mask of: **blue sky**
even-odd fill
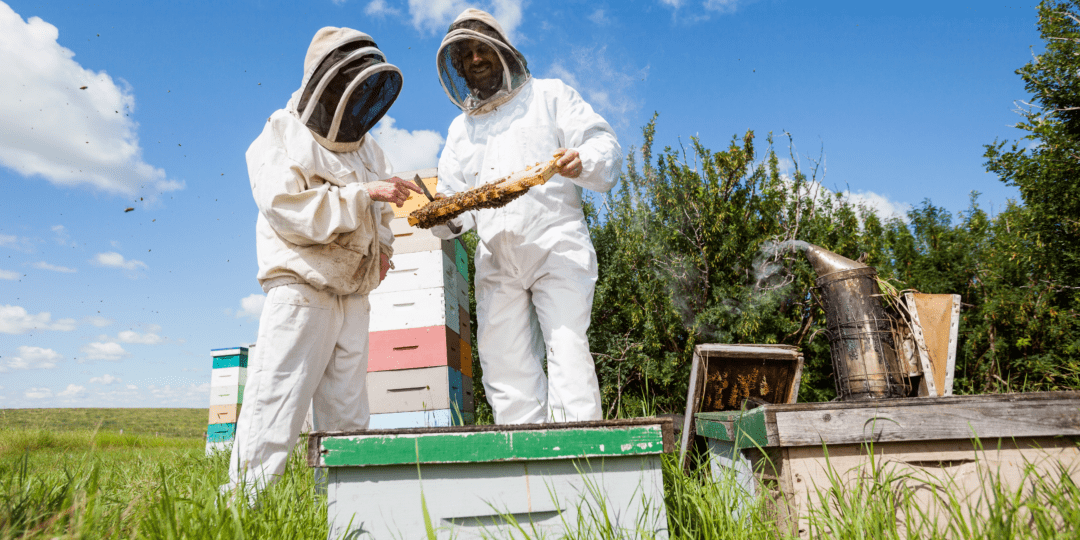
[[[965,1],[900,3],[772,0],[479,1],[410,0],[159,2],[0,0],[0,61],[7,73],[0,88],[0,408],[53,407],[205,407],[208,401],[211,349],[253,343],[263,294],[255,279],[254,225],[257,213],[247,180],[244,152],[272,111],[282,107],[301,81],[304,50],[321,26],[350,26],[371,34],[405,76],[404,91],[375,132],[399,171],[435,166],[447,127],[457,112],[438,84],[434,58],[441,35],[455,14],[472,5],[495,13],[526,57],[534,77],[559,77],[577,88],[614,126],[626,151],[641,144],[641,127],[658,111],[656,146],[676,146],[694,136],[716,151],[750,128],[762,137],[773,131],[780,155],[788,156],[787,132],[803,168],[824,156],[823,186],[893,214],[927,199],[955,213],[966,208],[972,190],[986,209],[999,208],[1017,192],[984,171],[981,145],[1020,136],[1014,102],[1028,97],[1015,71],[1040,50],[1033,2]]]

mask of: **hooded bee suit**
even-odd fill
[[[598,265],[581,206],[581,188],[604,192],[612,189],[621,168],[621,149],[610,126],[575,90],[558,80],[531,79],[524,57],[513,48],[495,19],[483,11],[468,9],[459,16],[444,39],[436,59],[444,90],[463,113],[452,122],[439,163],[439,191],[447,195],[477,187],[551,158],[558,148],[577,149],[584,167],[580,177],[571,180],[559,175],[501,208],[470,211],[432,230],[445,239],[475,227],[480,237],[475,256],[479,354],[487,397],[498,424],[599,420],[602,416],[598,383],[587,337]],[[502,86],[487,99],[478,99],[465,80],[460,49],[473,39],[495,50],[501,62]],[[469,29],[469,20],[484,23],[488,29]],[[541,365],[546,352],[547,377]]]
[[[246,153],[253,195],[259,210],[257,225],[258,281],[267,293],[234,442],[227,489],[243,484],[256,493],[282,473],[311,403],[316,429],[345,430],[366,428],[369,418],[365,381],[367,366],[369,309],[367,294],[380,283],[380,253],[392,256],[391,207],[371,199],[365,184],[390,177],[392,170],[382,151],[367,132],[384,115],[401,90],[402,76],[366,34],[347,28],[323,28],[317,32],[306,54],[304,81],[283,110],[274,112]]]

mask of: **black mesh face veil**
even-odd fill
[[[297,110],[301,120],[324,146],[328,146],[356,143],[380,120],[396,99],[402,88],[402,77],[398,68],[386,62],[385,57],[372,41],[359,39],[339,46],[328,53],[319,64],[302,91]]]
[[[437,55],[437,65],[441,83],[453,103],[466,112],[474,111],[488,103],[501,101],[511,94],[528,80],[529,73],[523,58],[518,52],[501,40],[477,31],[464,28],[453,29],[445,37]],[[466,77],[463,58],[470,49],[470,42],[477,42],[481,48],[493,51],[501,66],[494,66],[502,74],[498,89],[481,98],[477,88],[472,87]]]

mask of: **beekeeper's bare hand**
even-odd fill
[[[420,193],[422,192],[414,183],[396,177],[387,180],[369,183],[365,185],[370,197],[374,200],[391,203],[401,207],[411,194],[410,191]]]
[[[388,256],[384,253],[380,253],[380,260],[381,264],[380,271],[380,282],[385,280],[387,274],[390,268],[390,260]]]
[[[560,152],[564,152],[563,156],[556,161],[556,165],[560,167],[559,174],[564,177],[573,179],[581,175],[583,165],[577,150],[560,148],[556,153]]]

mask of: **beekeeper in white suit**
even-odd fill
[[[552,158],[557,151],[566,150],[557,175],[502,208],[470,211],[433,230],[438,237],[449,238],[475,227],[480,237],[475,256],[479,354],[486,393],[497,424],[598,420],[602,417],[598,382],[587,338],[598,265],[581,206],[581,189],[605,192],[613,188],[621,168],[621,149],[609,124],[573,89],[556,79],[532,79],[523,56],[512,46],[495,18],[481,10],[467,9],[452,24],[437,54],[438,72],[447,95],[464,112],[452,122],[439,163],[439,192],[445,196],[479,186]],[[547,376],[541,363],[546,355]]]
[[[394,214],[388,203],[401,205],[412,191],[420,192],[414,185],[391,176],[391,166],[368,132],[387,111],[401,90],[402,73],[387,61],[370,36],[348,28],[327,28],[317,31],[305,56],[303,81],[284,109],[274,112],[246,153],[253,196],[259,210],[257,225],[258,279],[266,295],[230,461],[230,483],[222,488],[231,491],[243,484],[251,496],[281,475],[311,403],[316,428],[330,430],[364,429],[368,425],[369,413],[365,382],[367,367],[369,310],[368,293],[380,284],[390,266],[393,237],[389,226]]]

